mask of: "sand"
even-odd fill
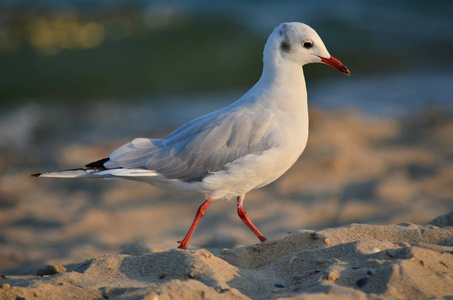
[[[435,109],[397,119],[380,119],[352,111],[329,112],[312,109],[309,144],[300,160],[281,179],[266,187],[248,194],[244,203],[248,215],[269,240],[261,244],[237,216],[234,202],[222,201],[213,203],[199,224],[187,251],[176,250],[177,243],[185,234],[202,199],[180,196],[140,183],[124,181],[84,180],[51,180],[30,178],[29,174],[46,170],[76,167],[101,158],[137,134],[130,128],[117,136],[104,135],[123,125],[104,120],[95,126],[82,126],[68,113],[68,123],[48,136],[51,118],[43,111],[39,113],[23,108],[24,120],[34,120],[32,125],[17,124],[17,128],[26,128],[17,141],[8,135],[8,118],[0,118],[0,275],[0,298],[81,299],[117,298],[130,299],[273,299],[294,297],[298,299],[380,299],[384,298],[409,299],[432,298],[453,295],[453,214],[447,214],[453,210],[453,119],[444,111]],[[150,136],[164,135],[165,131],[139,135]],[[111,108],[112,120],[116,120],[115,107]],[[120,114],[125,110],[119,107],[116,114]]]
[[[417,225],[410,223],[393,225],[375,225],[355,224],[318,231],[302,230],[290,234],[280,239],[234,249],[160,250],[145,246],[132,249],[121,254],[102,256],[66,266],[49,266],[41,269],[41,276],[6,276],[0,279],[1,286],[0,295],[6,299],[28,298],[63,299],[67,298],[88,299],[111,298],[132,299],[283,299],[294,297],[301,299],[419,299],[453,295],[453,226],[439,227],[432,225]],[[44,275],[43,269],[54,275]]]

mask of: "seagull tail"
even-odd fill
[[[152,170],[140,169],[122,169],[124,168],[102,170],[96,169],[88,169],[84,168],[82,169],[77,169],[60,171],[56,172],[40,173],[32,174],[31,177],[38,177],[61,178],[93,178],[116,179],[123,178],[133,180],[139,180],[140,177],[158,177],[161,175],[157,172]]]
[[[30,175],[33,177],[65,178],[93,178],[116,179],[122,178],[134,180],[139,180],[140,177],[158,177],[161,175],[159,173],[153,170],[149,170],[142,168],[132,169],[118,168],[108,169],[104,167],[104,163],[108,161],[110,158],[105,158],[86,165],[84,168],[72,169],[54,172],[38,173]]]
[[[91,169],[76,169],[72,170],[67,170],[54,172],[38,173],[32,174],[31,177],[41,177],[60,178],[67,178],[88,177],[94,177],[94,174],[99,171]]]
[[[94,176],[96,173],[100,173],[108,169],[104,168],[104,163],[108,161],[110,158],[106,158],[87,164],[84,168],[72,169],[54,172],[38,173],[32,174],[31,177],[40,177],[63,178],[67,178],[88,177],[109,177],[107,176],[98,176],[102,174]]]

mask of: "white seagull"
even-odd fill
[[[161,188],[203,196],[206,200],[199,208],[190,229],[178,248],[187,249],[191,237],[199,221],[214,200],[236,198],[239,216],[263,243],[266,239],[248,218],[243,206],[244,197],[247,192],[264,186],[276,180],[292,166],[302,153],[307,143],[309,122],[308,117],[307,94],[302,66],[311,63],[325,63],[350,76],[348,68],[338,60],[330,55],[317,33],[306,24],[293,22],[280,24],[270,35],[264,48],[263,71],[260,79],[247,93],[234,103],[224,108],[193,120],[182,126],[163,139],[137,138],[117,149],[107,158],[88,164],[84,168],[55,172],[32,174],[37,177],[84,178],[120,178],[145,182]]]

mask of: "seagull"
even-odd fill
[[[350,72],[344,64],[329,54],[322,40],[312,28],[302,22],[281,23],[271,34],[264,47],[262,75],[257,83],[237,101],[224,108],[192,120],[162,139],[137,138],[115,150],[109,157],[88,164],[82,168],[53,172],[32,174],[37,177],[128,179],[147,183],[165,189],[204,197],[205,201],[199,207],[194,220],[185,238],[179,242],[179,249],[187,249],[190,240],[200,220],[213,200],[236,198],[238,216],[251,229],[261,242],[267,241],[265,237],[249,219],[243,205],[246,193],[269,184],[284,174],[296,161],[304,150],[308,139],[309,123],[306,86],[302,66],[311,63],[323,63],[331,66],[349,76]]]

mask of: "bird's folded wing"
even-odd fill
[[[211,172],[222,170],[226,164],[242,156],[267,150],[271,148],[268,138],[269,127],[272,116],[262,113],[258,119],[256,112],[242,108],[240,111],[230,110],[221,110],[196,119],[182,126],[164,139],[153,139],[139,138],[119,148],[110,155],[110,160],[104,165],[108,168],[140,168],[156,171],[170,179],[177,179],[185,181],[198,181]]]

